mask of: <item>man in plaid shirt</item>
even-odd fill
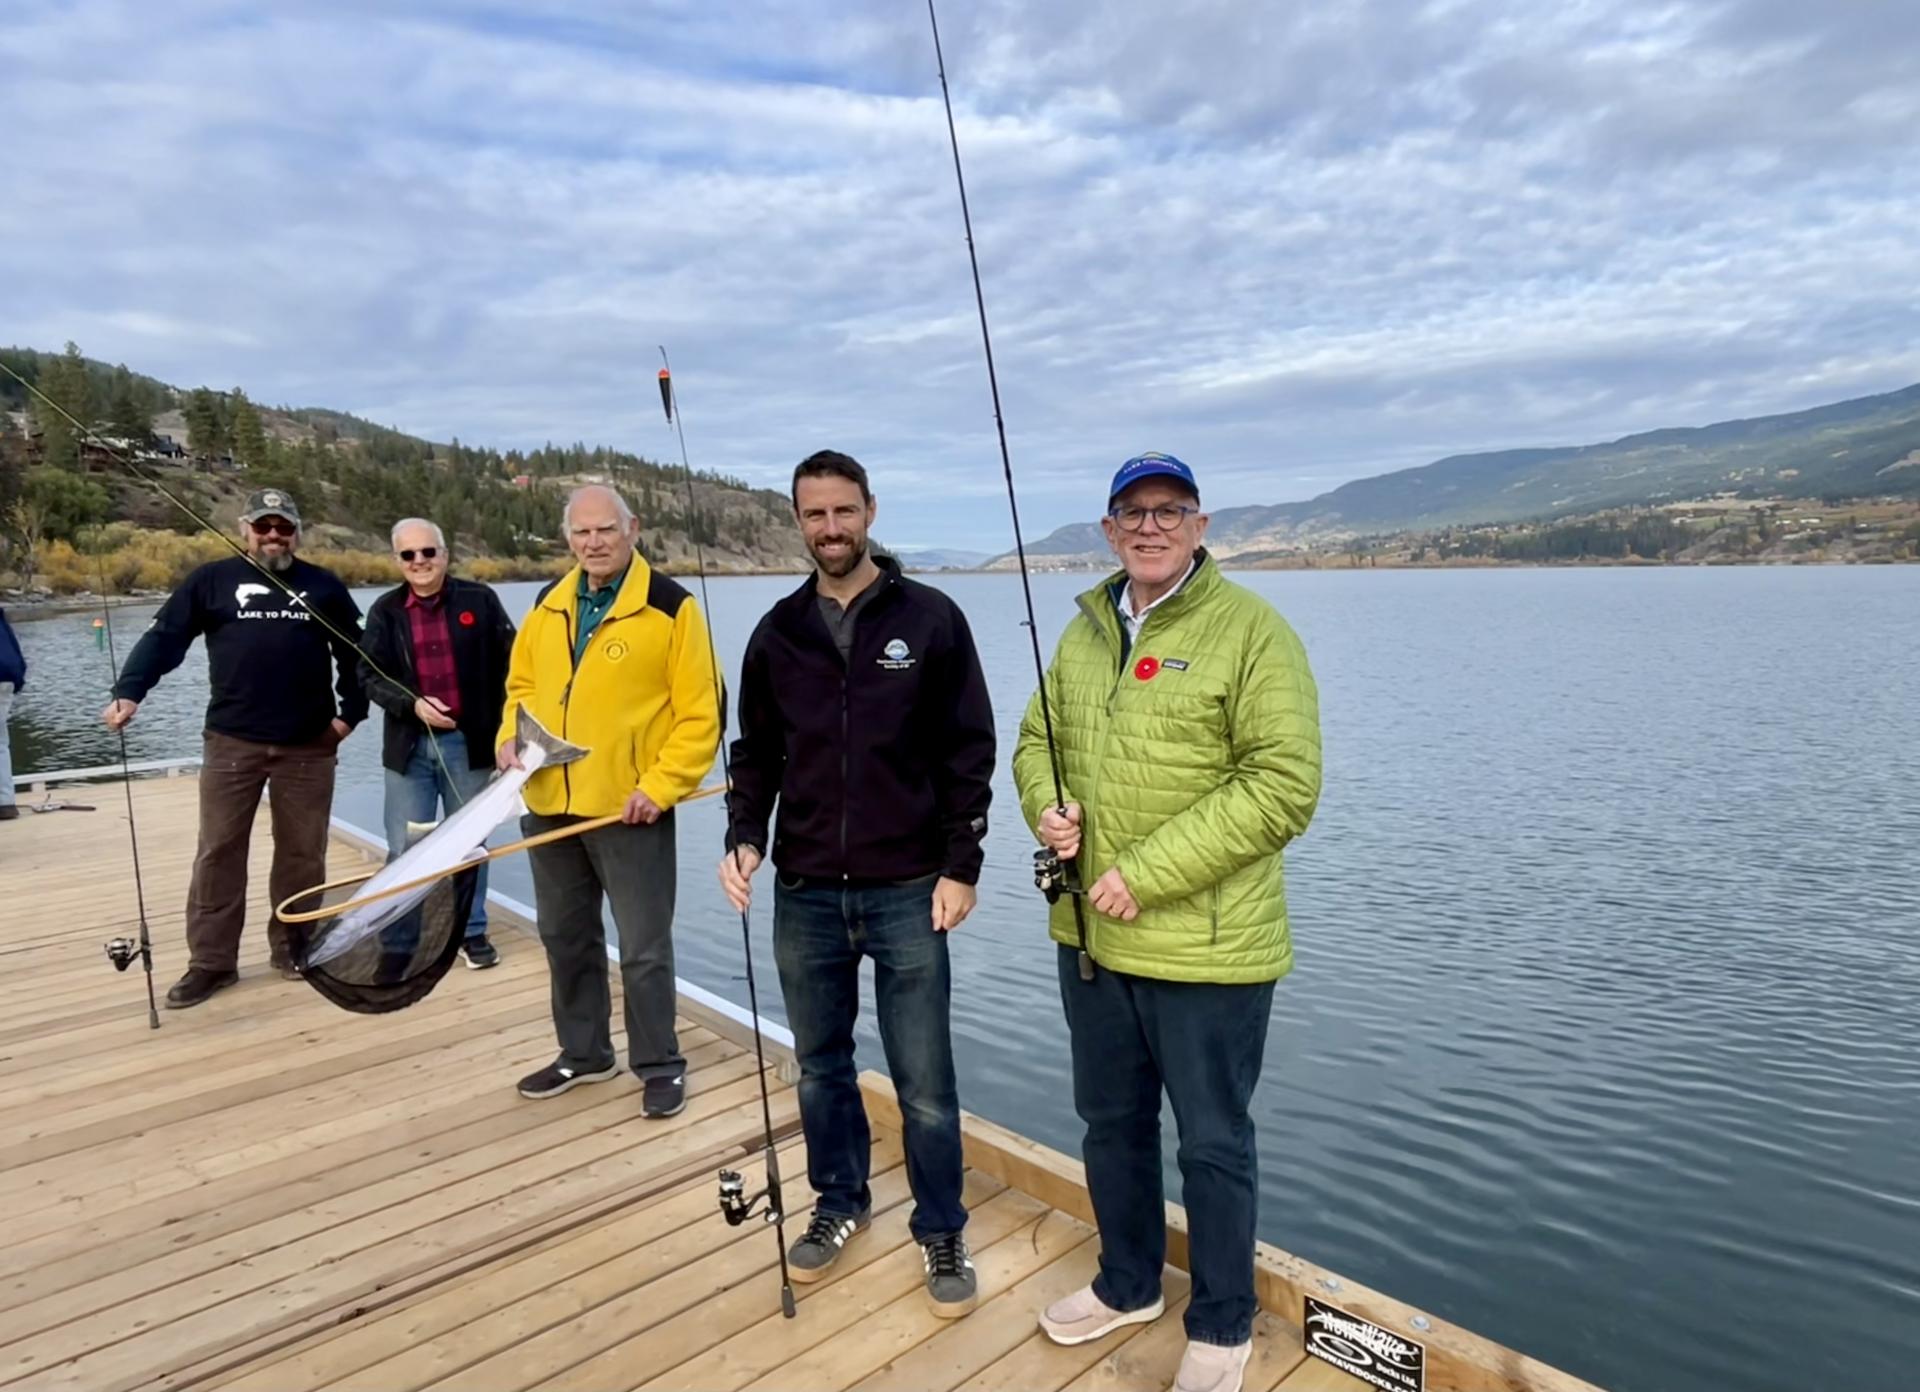
[[[494,591],[484,584],[448,576],[449,552],[441,529],[431,521],[412,517],[394,525],[391,542],[405,582],[374,602],[368,614],[360,679],[370,700],[384,709],[385,825],[390,859],[405,849],[408,823],[435,822],[437,811],[450,814],[488,783],[493,767],[493,736],[501,720],[507,670],[516,631]],[[486,934],[486,866],[479,869],[462,953],[469,968],[495,966],[499,955]]]

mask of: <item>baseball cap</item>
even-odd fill
[[[296,503],[291,495],[280,489],[262,489],[250,493],[239,519],[242,523],[249,523],[263,516],[281,516],[297,526],[302,523]]]
[[[1157,452],[1147,452],[1127,460],[1114,475],[1109,491],[1109,503],[1128,488],[1144,479],[1156,477],[1172,478],[1186,485],[1198,499],[1199,491],[1193,472],[1184,462],[1168,454]]]

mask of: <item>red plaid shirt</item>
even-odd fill
[[[456,718],[461,709],[444,589],[423,599],[417,592],[409,592],[405,604],[409,615],[415,670],[420,695],[439,699]]]

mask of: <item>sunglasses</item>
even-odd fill
[[[428,546],[416,549],[402,549],[397,552],[399,559],[404,563],[412,563],[418,557],[425,560],[434,560],[439,554],[439,548],[435,546]]]
[[[262,518],[253,520],[250,525],[254,533],[259,536],[277,535],[284,537],[294,537],[298,531],[298,524],[280,518]]]

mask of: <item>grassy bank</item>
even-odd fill
[[[197,566],[233,554],[225,544],[211,536],[139,530],[121,525],[109,528],[98,545],[79,550],[66,541],[45,542],[36,547],[31,588],[61,596],[83,593],[120,595],[169,591]],[[391,555],[383,552],[303,547],[301,557],[332,570],[352,587],[398,583],[399,570]],[[563,573],[569,562],[559,557],[531,558],[476,557],[455,562],[455,573],[490,583],[544,579]],[[0,570],[0,589],[20,588],[25,580],[18,566],[11,572]]]

